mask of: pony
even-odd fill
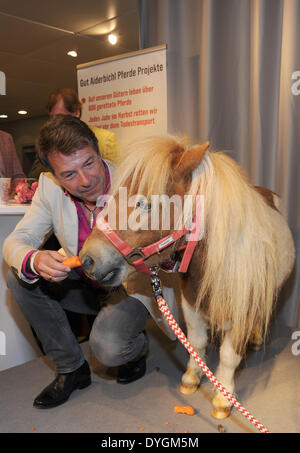
[[[268,189],[253,186],[239,165],[223,151],[209,151],[209,142],[199,145],[190,145],[187,139],[168,135],[143,138],[134,142],[123,152],[116,168],[110,193],[103,215],[108,220],[110,212],[115,214],[114,230],[133,250],[138,250],[163,238],[177,229],[180,222],[185,222],[187,209],[175,214],[176,203],[170,204],[170,225],[163,225],[162,218],[165,208],[161,201],[163,196],[169,199],[188,200],[192,215],[196,213],[196,201],[202,196],[203,205],[201,210],[203,219],[202,232],[197,241],[186,272],[180,274],[181,302],[188,340],[203,360],[209,339],[217,339],[220,346],[220,358],[216,373],[217,378],[233,395],[235,390],[234,373],[246,351],[248,343],[253,343],[258,348],[264,342],[279,291],[291,272],[295,257],[294,245],[291,233],[283,214],[280,198]],[[96,226],[80,251],[80,258],[86,273],[106,286],[117,286],[128,279],[136,270]],[[157,266],[163,269],[165,263],[182,257],[187,235],[182,235],[167,247],[144,260],[148,267]],[[181,380],[180,391],[186,395],[197,391],[203,372],[191,356]],[[228,417],[232,404],[216,389],[212,401],[212,415],[220,419]],[[125,188],[131,202],[127,212],[128,223],[125,228],[121,215],[124,211],[124,203],[120,197],[120,188]],[[160,200],[156,205],[155,229],[150,221],[155,201]]]

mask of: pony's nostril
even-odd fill
[[[94,264],[95,263],[93,259],[92,257],[88,256],[89,255],[85,256],[82,262],[82,264],[83,268],[87,271],[89,271]]]

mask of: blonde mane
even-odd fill
[[[204,300],[208,301],[208,313],[213,333],[224,333],[230,321],[232,342],[236,352],[243,352],[255,327],[264,335],[271,317],[274,299],[276,295],[278,275],[277,237],[271,213],[264,200],[248,181],[236,163],[223,152],[207,152],[204,159],[194,174],[189,191],[194,200],[197,194],[204,195],[205,229],[204,238],[206,251],[195,309],[199,311]],[[139,193],[149,197],[153,194],[163,194],[172,175],[171,163],[174,152],[180,150],[186,154],[191,149],[185,139],[181,140],[171,136],[145,139],[135,144],[122,154],[114,180],[112,195],[122,186],[127,186],[130,194]]]
[[[206,255],[201,283],[195,306],[196,309],[201,309],[201,302],[208,298],[209,302],[209,315],[212,331],[225,331],[229,321],[231,325],[231,339],[236,352],[243,352],[254,329],[265,336],[271,316],[277,291],[278,271],[278,262],[275,226],[271,216],[271,211],[257,191],[249,183],[239,167],[233,160],[223,153],[212,153],[208,152],[203,170],[193,182],[190,190],[191,194],[199,193],[204,194],[205,212],[205,227]]]

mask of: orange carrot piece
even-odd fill
[[[82,264],[78,256],[74,256],[66,259],[61,263],[65,265],[66,265],[71,268],[78,267]]]
[[[174,412],[176,413],[180,413],[190,415],[194,415],[194,408],[191,406],[174,406]]]

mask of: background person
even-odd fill
[[[0,130],[0,177],[12,178],[12,184],[14,179],[19,178],[24,178],[26,177],[24,173],[18,157],[16,151],[14,140],[10,134]]]
[[[50,118],[51,119],[55,118],[57,114],[71,115],[81,119],[82,105],[76,92],[70,88],[63,88],[57,90],[50,94],[47,101],[46,108]],[[113,162],[119,157],[119,149],[115,134],[108,130],[92,126],[89,126],[94,133],[98,141],[98,145],[101,151],[101,154],[103,158]],[[47,171],[47,170],[37,157],[34,162],[28,177],[39,179],[40,172]]]

